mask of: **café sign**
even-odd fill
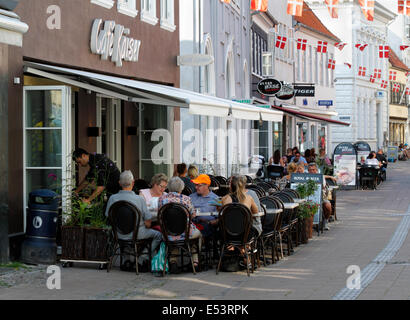
[[[115,21],[107,21],[103,22],[102,19],[95,19],[92,26],[90,46],[92,53],[100,55],[102,60],[108,60],[109,57],[119,68],[123,65],[123,61],[137,62],[138,60],[141,41],[129,37],[130,29],[115,23]]]

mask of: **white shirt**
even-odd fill
[[[365,162],[366,165],[379,166],[379,161],[375,158],[371,159],[366,159]]]

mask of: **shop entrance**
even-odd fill
[[[116,164],[121,172],[121,100],[99,95],[97,95],[97,107],[96,118],[97,127],[101,128],[100,136],[97,137],[97,153],[105,154]]]

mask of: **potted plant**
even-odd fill
[[[298,216],[300,219],[302,226],[301,231],[302,229],[302,234],[301,238],[303,243],[307,243],[309,238],[312,238],[313,228],[313,217],[317,212],[319,208],[319,205],[308,199],[308,198],[314,194],[318,187],[315,181],[311,180],[308,180],[307,183],[299,184],[296,189],[299,194],[303,199],[307,199],[307,201],[300,204],[298,208]]]

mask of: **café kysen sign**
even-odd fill
[[[118,24],[113,21],[107,21],[103,22],[102,19],[95,19],[92,26],[90,46],[92,53],[100,55],[102,60],[108,60],[109,57],[118,67],[122,67],[123,61],[137,62],[138,60],[141,41],[128,37],[130,33],[130,29]]]

